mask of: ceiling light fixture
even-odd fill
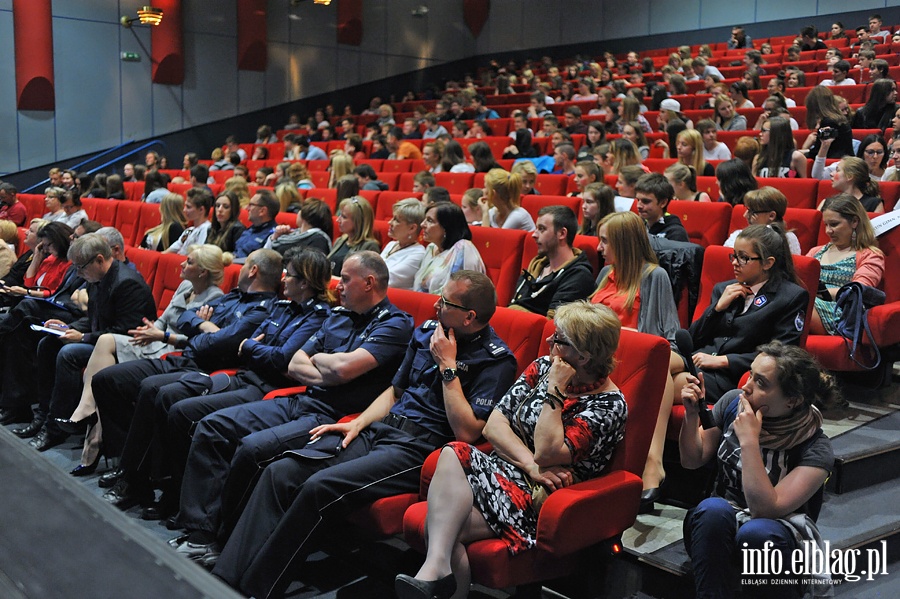
[[[131,28],[137,20],[143,25],[152,26],[157,26],[161,23],[164,13],[162,9],[149,6],[143,6],[137,10],[137,17],[132,17],[122,16],[120,22],[124,28]]]

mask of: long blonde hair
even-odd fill
[[[603,218],[598,225],[598,234],[601,227],[606,226],[607,242],[613,250],[616,261],[600,282],[594,294],[606,287],[610,273],[615,273],[617,291],[617,295],[626,295],[625,309],[631,311],[644,275],[658,266],[658,260],[650,245],[643,220],[636,214],[630,211],[612,213]]]
[[[332,188],[337,188],[337,183],[344,175],[353,174],[354,164],[353,159],[350,155],[340,151],[336,151],[331,157],[329,182],[327,187]]]
[[[499,168],[489,170],[485,177],[484,184],[488,194],[488,199],[494,204],[497,197],[510,207],[511,210],[520,206],[521,200],[522,181],[521,176],[517,173],[510,173],[503,169]]]
[[[146,231],[146,235],[152,237],[159,235],[161,240],[161,244],[163,248],[168,248],[174,240],[169,241],[169,234],[170,226],[177,222],[184,228],[186,225],[186,220],[183,213],[184,199],[181,195],[174,193],[169,193],[162,197],[160,205],[161,223],[158,225]]]
[[[702,175],[705,169],[707,163],[703,157],[703,140],[701,135],[696,129],[686,129],[677,134],[676,141],[685,140],[693,149],[692,164],[687,165],[693,167],[698,175]],[[681,162],[680,156],[678,161]]]

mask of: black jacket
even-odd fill
[[[88,314],[72,323],[71,327],[84,333],[83,342],[94,344],[103,333],[118,333],[122,334],[141,325],[144,318],[153,321],[157,315],[156,305],[150,288],[139,273],[114,259],[109,269],[100,282],[88,284]]]
[[[542,279],[536,279],[547,264],[547,257],[539,256],[534,258],[518,280],[515,295],[509,307],[519,307],[532,312],[547,316],[563,304],[586,298],[594,290],[594,273],[585,253],[575,248],[575,257],[558,270]]]

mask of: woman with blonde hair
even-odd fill
[[[251,196],[248,183],[243,177],[236,176],[230,178],[225,182],[224,191],[235,193],[239,199],[241,208],[247,208],[250,202]]]
[[[708,194],[702,191],[698,192],[697,189],[696,172],[693,167],[684,165],[685,164],[677,163],[665,168],[664,175],[674,189],[674,199],[679,200],[689,201],[710,202],[711,200]]]
[[[744,216],[749,226],[756,224],[778,226],[784,231],[789,245],[791,254],[798,255],[802,252],[798,238],[792,231],[788,231],[784,219],[788,203],[787,199],[781,191],[773,187],[766,186],[760,189],[748,191],[744,195],[743,203],[746,207]],[[743,229],[739,229],[732,232],[723,245],[727,247],[733,247],[736,239]]]
[[[884,204],[880,194],[879,184],[870,177],[868,166],[864,160],[856,157],[846,156],[840,160],[832,173],[832,187],[840,193],[848,194],[858,200],[866,212],[885,213]],[[823,202],[817,207],[822,210]]]
[[[642,130],[646,133],[653,133],[652,128],[646,118],[640,112],[640,102],[632,96],[626,96],[619,105],[617,122],[618,132],[621,134],[625,124],[631,122],[635,121],[639,123]]]
[[[306,166],[300,162],[293,162],[287,169],[286,174],[298,189],[311,189],[315,187],[310,178],[309,172]]]
[[[637,147],[640,160],[648,159],[649,155],[649,146],[644,132],[639,123],[635,121],[631,121],[624,124],[622,132],[622,138],[631,141]]]
[[[482,226],[509,229],[521,229],[529,232],[535,230],[535,224],[530,214],[520,206],[522,187],[522,180],[519,174],[512,174],[503,169],[495,168],[487,172],[484,182],[484,195],[479,202],[482,207]]]
[[[298,191],[296,186],[290,183],[279,183],[276,187],[274,192],[279,201],[281,212],[298,212],[303,201]]]
[[[747,129],[747,124],[746,117],[737,113],[734,102],[731,98],[725,95],[717,95],[714,102],[715,122],[718,129],[724,131],[739,131]]]
[[[328,257],[331,261],[333,276],[340,276],[342,265],[347,256],[353,253],[366,250],[380,252],[381,247],[374,235],[373,227],[374,221],[374,212],[369,202],[361,196],[354,196],[340,201],[337,212],[337,222],[341,235],[334,243]]]
[[[177,322],[186,311],[196,309],[223,295],[223,291],[217,286],[224,280],[224,268],[231,260],[219,247],[208,244],[191,246],[181,268],[182,282],[176,290],[168,306],[161,316],[154,322],[145,319],[144,324],[125,334],[104,334],[99,337],[84,372],[83,379],[84,384],[79,404],[69,419],[55,419],[66,432],[74,433],[83,432],[90,427],[85,440],[80,464],[70,472],[74,476],[87,476],[96,470],[101,454],[101,433],[96,404],[91,387],[92,378],[97,372],[115,364],[147,358],[157,358],[185,344],[189,338],[178,329]]]
[[[815,309],[810,326],[810,332],[817,334],[834,334],[842,314],[835,301],[839,289],[847,283],[855,282],[874,287],[880,283],[884,275],[885,257],[880,249],[871,223],[861,203],[850,194],[843,193],[827,199],[822,208],[825,230],[830,240],[827,244],[813,248],[806,254],[820,261],[820,291],[815,300]]]
[[[643,220],[631,211],[610,213],[600,223],[598,230],[598,250],[606,263],[598,278],[598,286],[589,301],[607,306],[615,313],[623,326],[664,338],[672,343],[680,326],[669,276],[658,264],[658,260],[650,245]],[[644,490],[658,489],[665,476],[662,461],[665,436],[675,390],[670,376],[666,386],[656,427],[644,471]],[[682,362],[681,357],[673,351],[673,359]]]
[[[139,247],[158,251],[164,251],[176,240],[181,236],[187,223],[183,213],[184,199],[180,194],[168,193],[163,197],[159,207],[161,218],[160,224],[146,231]]]
[[[341,151],[335,151],[331,156],[329,169],[330,175],[328,185],[329,188],[336,188],[338,180],[347,175],[352,174],[355,166],[351,156]]]
[[[685,129],[678,134],[676,138],[676,151],[678,162],[694,168],[695,172],[704,176],[715,176],[715,171],[711,164],[707,163],[703,157],[703,141],[700,133],[694,129]]]
[[[392,217],[389,223],[388,236],[392,239],[384,248],[381,254],[389,270],[389,286],[412,290],[415,276],[419,269],[425,253],[425,247],[418,242],[421,231],[421,224],[424,219],[425,211],[424,205],[417,198],[406,198],[395,203],[392,209]]]

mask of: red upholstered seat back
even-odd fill
[[[690,241],[706,247],[724,243],[728,236],[728,228],[732,209],[731,205],[723,202],[699,202],[674,200],[669,203],[668,212],[679,217],[688,233]]]
[[[512,298],[516,281],[520,273],[523,248],[526,231],[499,229],[484,227],[471,227],[472,241],[478,250],[485,265],[486,273],[494,283],[498,297],[498,305],[507,306]]]

